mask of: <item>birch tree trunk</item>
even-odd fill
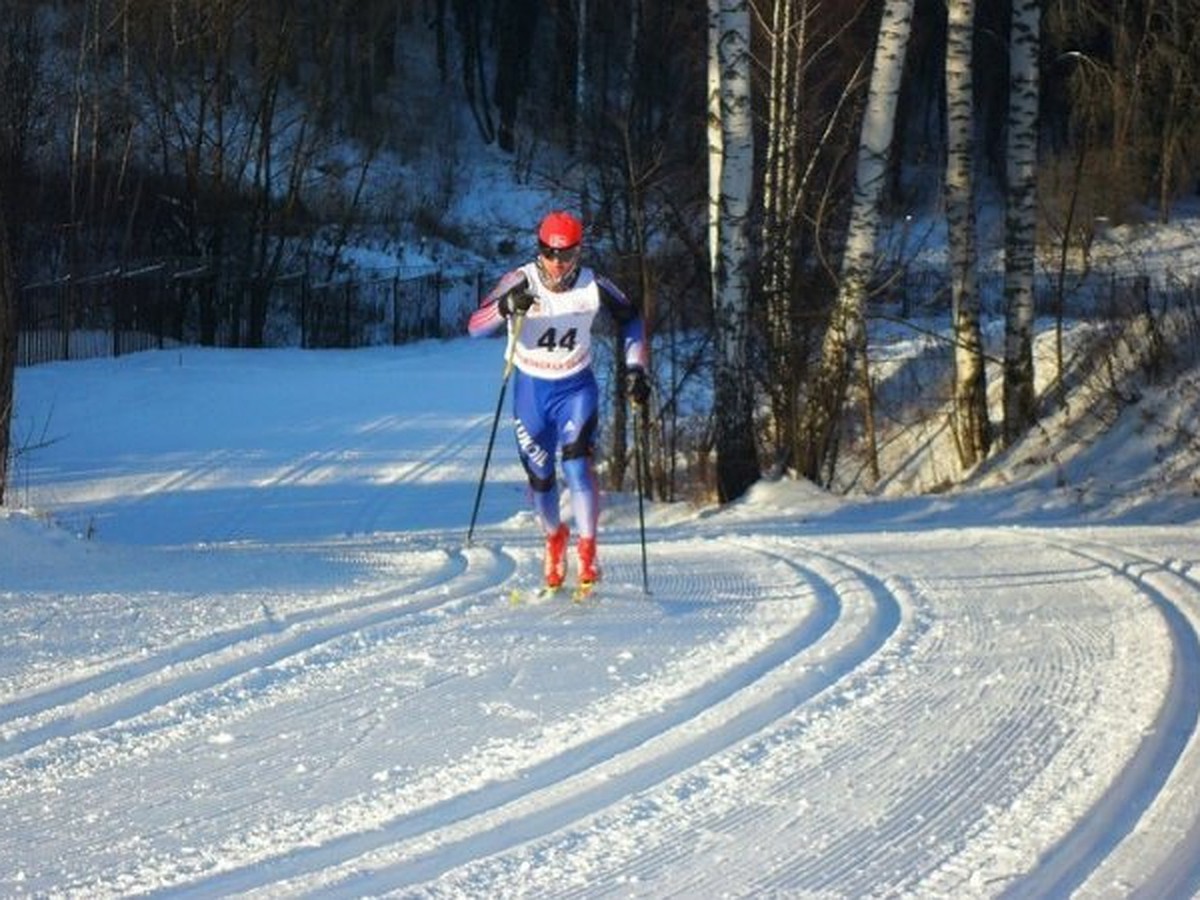
[[[1036,418],[1036,399],[1032,350],[1034,325],[1034,283],[1036,228],[1036,175],[1038,140],[1037,118],[1039,94],[1038,59],[1041,9],[1038,0],[1014,0],[1009,43],[1010,55],[1010,94],[1007,160],[1008,193],[1006,198],[1004,291],[1006,311],[1003,397],[1005,443],[1011,443],[1032,425]]]
[[[972,468],[984,459],[988,451],[989,435],[985,370],[982,343],[977,277],[973,168],[973,109],[972,54],[975,0],[948,0],[946,74],[947,114],[947,163],[945,193],[949,238],[950,277],[954,336],[954,358],[953,425],[959,460],[964,469]]]
[[[851,214],[842,262],[840,286],[823,344],[821,366],[813,385],[805,414],[807,447],[802,473],[818,483],[829,483],[835,459],[837,436],[850,381],[854,350],[865,344],[864,314],[880,219],[879,204],[887,177],[887,160],[893,144],[896,110],[904,62],[910,35],[914,0],[885,0],[861,130]]]
[[[710,268],[717,350],[714,401],[717,493],[720,503],[738,499],[759,477],[753,418],[753,400],[747,356],[750,285],[750,215],[754,173],[751,97],[750,16],[747,0],[709,0],[709,217]]]

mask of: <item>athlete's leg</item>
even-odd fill
[[[513,402],[514,428],[519,456],[528,478],[532,497],[532,505],[546,535],[555,534],[560,523],[559,506],[559,491],[556,479],[556,462],[555,455],[557,439],[554,423],[546,417],[544,403],[544,384],[517,369],[514,373],[514,389]]]
[[[594,378],[589,371],[586,378],[581,378],[557,409],[558,430],[563,440],[562,452],[563,473],[569,487],[572,512],[578,534],[585,538],[595,538],[599,511],[599,492],[594,470],[593,460],[598,418],[598,389]]]
[[[564,449],[563,472],[570,491],[571,510],[579,535],[587,537],[595,537],[599,513],[599,491],[595,475],[592,454],[589,452],[579,456],[568,456]]]

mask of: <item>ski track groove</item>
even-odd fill
[[[989,727],[986,721],[976,722],[968,731],[984,739],[960,753],[963,762],[936,770],[926,779],[914,779],[905,785],[906,800],[891,807],[883,827],[869,826],[847,837],[840,848],[823,848],[816,858],[801,859],[755,882],[758,890],[836,891],[840,894],[864,895],[878,889],[884,873],[912,868],[912,859],[902,859],[893,848],[917,846],[911,835],[924,831],[926,822],[944,830],[948,822],[956,825],[959,843],[968,843],[972,821],[979,824],[981,805],[1002,806],[1020,796],[1037,773],[1030,767],[1023,775],[1005,764],[1025,751],[1032,759],[1053,757],[1065,749],[1068,735],[1054,717],[1044,716],[1044,706],[1086,694],[1090,688],[1080,680],[1092,655],[1088,651],[1100,633],[1097,629],[1080,628],[1060,634],[1066,643],[1053,659],[1034,660],[1024,691],[1016,696],[1002,728]],[[1091,868],[1079,868],[1047,887],[1045,862],[1006,895],[1016,897],[1067,895],[1068,881],[1078,884]],[[920,874],[910,876],[911,884],[891,884],[889,889],[907,893],[920,887]],[[1059,548],[1098,563],[1069,547]],[[1105,797],[1124,792],[1109,786]],[[953,846],[947,847],[946,861],[953,857]],[[995,659],[995,651],[982,654],[985,659]],[[1184,723],[1190,734],[1195,723]],[[991,718],[1001,711],[989,709]],[[927,867],[936,868],[936,858]]]
[[[757,716],[748,724],[738,727],[736,733],[726,734],[715,742],[706,738],[697,738],[695,742],[709,745],[699,754],[682,750],[673,751],[672,760],[659,766],[648,763],[637,763],[635,767],[653,769],[653,775],[642,779],[634,779],[630,785],[620,787],[615,801],[609,795],[607,783],[603,798],[582,805],[580,796],[570,796],[558,804],[571,811],[568,821],[539,827],[540,833],[552,827],[558,830],[615,802],[619,802],[676,776],[761,729],[765,722],[787,713],[796,701],[797,692],[818,695],[856,668],[875,651],[874,641],[867,641],[873,645],[864,656],[859,641],[851,641],[850,649],[844,650],[845,656],[836,656],[828,667],[834,672],[807,691],[798,691],[794,685],[790,690],[780,688],[777,695],[792,694],[784,704],[773,703],[768,716]],[[435,857],[425,859],[405,860],[367,878],[359,878],[337,887],[337,894],[356,895],[363,889],[373,892],[412,886],[440,874],[445,864]],[[802,570],[781,554],[760,551],[762,556],[780,560],[792,566],[804,579],[817,587],[817,594],[827,596],[829,605],[837,609],[835,622],[828,623],[826,634],[841,617],[840,608],[845,589],[837,588],[829,581],[809,570]],[[487,835],[504,829],[505,835],[500,839],[506,846],[535,838],[536,834],[510,835],[510,830],[517,829],[515,820],[507,820],[480,836],[466,839],[473,842],[485,842],[479,851],[470,850],[470,844],[463,854],[475,859],[497,852],[496,839],[488,844]],[[786,666],[788,658],[820,645],[820,639],[806,648],[798,648],[771,668]],[[874,593],[877,618],[883,618],[881,596]],[[875,636],[878,642],[886,641],[891,629],[883,628],[884,634]],[[666,850],[667,857],[678,858],[678,851]],[[872,626],[879,626],[876,619],[861,630],[872,630]],[[732,719],[745,718],[744,714],[735,714]],[[467,864],[459,859],[455,867]],[[536,815],[545,815],[545,810],[539,810]],[[556,894],[569,895],[556,889]],[[765,672],[755,679],[766,677]],[[444,847],[439,849],[438,854],[444,852]]]
[[[999,779],[980,778],[980,772],[1001,772],[999,761],[1003,760],[1017,741],[1045,745],[1042,735],[1050,732],[1052,723],[1044,723],[1042,732],[1024,735],[1021,730],[1029,724],[1016,719],[1012,724],[996,730],[978,745],[962,749],[959,755],[973,763],[952,768],[955,777],[948,782],[940,771],[931,772],[917,790],[909,792],[882,827],[863,828],[835,846],[823,849],[816,860],[805,860],[779,869],[760,883],[753,877],[746,877],[744,883],[765,891],[785,889],[826,890],[836,887],[839,892],[868,893],[874,885],[870,877],[855,878],[864,871],[864,861],[878,842],[889,848],[895,839],[920,830],[923,822],[962,821],[975,811],[975,796]],[[726,815],[721,820],[701,818],[694,826],[700,832],[726,832],[776,812],[772,806],[755,805]],[[841,757],[841,767],[852,770],[860,768],[853,759],[869,755],[868,751],[846,744],[836,749],[834,757]],[[797,777],[780,783],[784,796],[802,796],[809,779]],[[873,871],[878,872],[879,860],[873,860]],[[937,803],[929,803],[929,796],[938,799]],[[688,844],[686,836],[679,843]]]
[[[986,716],[999,717],[999,723],[980,719],[970,731],[980,738],[969,746],[954,748],[954,753],[920,779],[907,783],[900,804],[891,804],[882,825],[867,825],[807,858],[794,859],[763,872],[763,860],[755,858],[753,870],[737,880],[750,896],[796,892],[835,892],[840,896],[876,893],[889,871],[902,872],[912,861],[897,855],[896,840],[924,832],[941,842],[938,850],[927,855],[925,872],[953,862],[955,856],[985,822],[986,807],[1003,805],[1021,796],[1038,774],[1037,761],[1063,752],[1073,731],[1052,714],[1057,706],[1092,693],[1085,677],[1096,647],[1112,642],[1109,630],[1087,625],[1067,630],[1053,658],[1032,657],[1025,668],[1023,688],[1011,697],[1006,712],[992,708]],[[659,847],[634,853],[614,871],[605,873],[604,883],[619,886],[637,885],[639,877],[652,876],[676,859],[678,846],[696,847],[696,835],[710,836],[776,813],[772,805],[757,804],[733,811],[722,824],[715,812],[692,818]],[[1069,765],[1087,765],[1089,747],[1070,747]],[[783,783],[785,796],[803,796],[803,775]],[[605,893],[592,885],[573,891],[555,891],[555,896],[593,896]],[[919,873],[889,888],[904,893],[920,888]],[[1187,734],[1194,734],[1194,723],[1167,712],[1164,716]],[[865,753],[848,742],[837,749],[843,757],[852,758]],[[1084,558],[1094,565],[1075,576],[1083,582],[1096,573],[1095,560]],[[986,622],[972,620],[979,637],[992,633]],[[1190,868],[1177,878],[1176,883],[1193,878],[1197,863],[1190,861]],[[553,849],[569,855],[569,834]],[[671,883],[670,895],[688,896],[678,883]],[[1045,864],[1034,870],[1033,878],[1044,877]],[[1147,594],[1134,577],[1129,579],[1134,589]],[[1057,892],[1037,891],[1036,896],[1062,896]],[[1017,889],[1010,896],[1031,896]],[[1014,767],[1013,760],[1030,762]]]
[[[443,871],[558,830],[639,790],[649,788],[753,734],[802,702],[796,694],[819,695],[868,660],[899,626],[899,612],[891,595],[877,585],[859,586],[860,621],[845,623],[842,606],[849,590],[780,555],[740,547],[742,552],[755,553],[793,571],[800,587],[787,594],[794,599],[814,593],[817,602],[784,632],[743,662],[717,673],[664,709],[587,739],[583,745],[548,757],[520,771],[512,780],[452,796],[364,831],[353,830],[324,837],[314,846],[294,846],[269,858],[255,857],[232,869],[176,883],[167,890],[173,897],[246,891],[321,871],[332,871],[374,853],[397,848],[413,857],[399,862],[382,862],[377,872],[345,876],[320,890],[322,896],[350,895],[414,885]],[[832,630],[849,630],[826,662],[826,673],[808,676],[799,686],[786,674],[797,656],[821,648]],[[681,576],[680,582],[657,583],[655,597],[665,593],[672,602],[702,602],[713,595],[711,577],[701,583]],[[694,732],[692,722],[727,706],[728,710],[712,728]],[[427,855],[418,846],[444,833],[449,837],[434,855]],[[628,592],[629,587],[606,580],[604,590],[617,596]],[[598,765],[615,771],[597,786],[592,771]],[[840,570],[841,579],[857,584],[847,568]],[[610,565],[614,575],[630,567]],[[651,751],[644,749],[657,743],[668,745]],[[753,596],[733,603],[753,604]],[[750,687],[748,700],[741,696]]]
[[[653,781],[645,780],[622,787],[603,803],[585,804],[582,813],[575,801],[576,821],[601,815],[601,809],[611,806],[639,805],[642,794],[669,781],[688,780],[692,771],[717,757],[743,752],[737,748],[805,705],[821,708],[839,708],[848,702],[842,692],[855,689],[845,683],[868,677],[859,673],[873,665],[880,648],[899,639],[903,644],[912,638],[896,635],[901,626],[902,602],[891,588],[864,570],[810,547],[801,548],[808,559],[803,567],[790,560],[796,548],[790,541],[782,545],[793,551],[767,550],[738,541],[730,542],[787,564],[817,588],[817,595],[838,608],[837,624],[843,624],[842,602],[850,600],[874,609],[868,622],[856,624],[856,637],[843,641],[821,667],[827,674],[810,679],[806,657],[821,652],[828,639],[813,643],[783,662],[770,674],[788,683],[773,687],[777,698],[788,697],[771,705],[771,714],[760,716],[717,741],[708,741],[704,754],[682,754]],[[636,859],[605,876],[605,883],[621,885],[636,884],[656,860],[661,865],[678,858],[682,847],[692,847],[690,842],[676,834],[670,844],[636,855]],[[390,872],[348,884],[337,895],[352,896],[362,889],[372,892],[413,886],[420,880],[433,878],[441,872],[416,870],[412,860],[395,864]],[[596,885],[581,885],[577,892],[555,883],[553,890],[554,897],[595,896]],[[713,831],[703,815],[694,827],[706,833]],[[472,855],[477,860],[498,850],[494,847]],[[570,854],[569,846],[558,845],[555,851]],[[570,845],[570,835],[560,839],[563,845]],[[773,812],[775,805],[765,805],[761,809]],[[571,823],[560,823],[560,831]]]
[[[633,550],[607,563],[599,601],[620,605],[623,620],[661,621],[675,605],[747,610],[756,600],[736,573],[786,565],[797,586],[772,604],[812,597],[813,606],[751,657],[724,668],[662,709],[588,736],[582,745],[539,759],[505,781],[450,795],[368,827],[351,825],[333,833],[284,833],[277,848],[253,850],[219,870],[181,859],[144,881],[132,870],[68,888],[82,892],[149,890],[174,897],[301,887],[323,897],[402,891],[407,896],[441,896],[432,886],[441,876],[463,879],[479,869],[515,879],[514,848],[551,860],[604,834],[605,819],[665,816],[676,805],[687,814],[654,832],[656,842],[608,862],[606,893],[636,893],[646,877],[666,873],[665,897],[704,889],[677,868],[701,844],[718,854],[742,828],[774,819],[781,835],[800,816],[807,831],[830,838],[801,852],[778,851],[768,859],[727,857],[726,881],[745,895],[906,893],[932,886],[931,874],[962,889],[972,874],[958,870],[958,855],[987,825],[991,812],[1023,797],[1049,758],[1086,767],[1089,746],[1074,740],[1064,709],[1079,718],[1095,699],[1088,678],[1098,650],[1115,637],[1099,623],[1070,623],[1040,655],[1015,647],[1004,687],[993,688],[985,666],[1008,652],[983,603],[967,604],[953,630],[941,627],[946,601],[926,596],[921,580],[897,576],[822,543],[791,538],[751,541],[736,536],[700,538],[699,556],[720,545],[767,561],[692,577],[677,550],[671,567],[657,569],[653,595],[643,598]],[[505,533],[501,547],[450,555],[442,569],[406,584],[231,630],[0,704],[0,773],[42,745],[74,738],[92,746],[108,726],[137,738],[139,717],[194,694],[216,691],[261,669],[308,655],[325,643],[460,605],[546,621],[593,614],[558,600],[506,610],[508,590],[538,576],[540,544]],[[1194,565],[1159,561],[1098,540],[1066,544],[1030,529],[1021,539],[1044,540],[1086,564],[1074,573],[1053,571],[1054,581],[1090,583],[1099,572],[1118,577],[1160,614],[1175,650],[1177,671],[1157,720],[1117,779],[1032,868],[1007,880],[1004,897],[1061,897],[1087,884],[1164,795],[1164,786],[1183,763],[1199,768],[1200,660],[1196,610],[1179,599],[1200,593]],[[815,723],[834,715],[856,719],[860,731],[937,711],[962,680],[977,693],[952,710],[968,718],[971,744],[925,747],[928,757],[906,782],[878,794],[879,817],[838,832],[838,810],[789,805],[832,770],[850,772],[872,784],[882,752],[869,741],[844,741],[830,747],[817,765],[783,765],[784,748],[802,743]],[[1185,895],[1200,889],[1200,818],[1190,811],[1188,830],[1141,895]],[[702,802],[709,782],[726,770],[757,772],[759,757],[772,764],[755,776],[774,784],[769,801],[727,808]],[[597,884],[556,884],[555,897],[598,896]],[[122,693],[91,710],[71,715],[79,700]],[[349,751],[377,727],[364,712]],[[185,660],[198,669],[143,687]],[[12,727],[41,715],[51,721],[13,734]],[[928,657],[956,660],[932,672],[921,662]],[[358,649],[335,651],[332,664],[345,663]],[[898,679],[919,679],[919,690],[895,688]],[[965,635],[976,654],[952,650]],[[902,703],[880,703],[898,692]],[[987,693],[992,705],[972,703]]]
[[[1078,545],[1060,548],[1099,564],[1133,584],[1154,605],[1166,623],[1174,649],[1175,668],[1168,697],[1159,714],[1157,722],[1119,778],[1081,821],[1044,855],[1043,865],[1006,889],[1004,897],[1063,896],[1079,888],[1139,824],[1155,802],[1166,796],[1164,788],[1187,756],[1194,767],[1200,754],[1200,643],[1196,629],[1197,609],[1189,611],[1173,599],[1171,592],[1157,583],[1171,577],[1185,583],[1194,595],[1200,591],[1200,584],[1189,572],[1098,540],[1085,551]],[[1200,888],[1200,818],[1193,809],[1187,835],[1156,868],[1158,873],[1138,896],[1194,896]]]
[[[840,606],[842,597],[846,593],[846,589],[834,586],[833,578],[838,576],[845,577],[848,570],[843,568],[835,575],[822,576],[811,570],[800,570],[785,554],[764,552],[761,547],[757,550],[765,557],[777,559],[795,567],[805,579],[818,588],[818,594],[828,595],[832,603]],[[869,658],[869,654],[853,661],[853,665],[847,665],[845,659],[836,657],[826,666],[833,671],[809,691],[812,696],[819,695],[841,679],[845,677]],[[763,727],[761,723],[753,727],[743,728],[736,736],[721,740],[722,749],[719,751],[724,752],[725,746],[736,743]],[[671,767],[672,772],[665,773],[660,776],[660,781],[669,778],[676,778],[685,771],[685,767],[676,765]],[[885,606],[888,598],[886,590],[882,593],[876,588],[874,592],[874,598],[878,607]],[[686,768],[695,767],[702,757],[694,757],[686,762]],[[678,858],[679,850],[664,850],[665,855],[673,859]],[[406,869],[405,884],[414,882],[412,871]],[[884,629],[887,633],[876,637],[881,642],[887,639],[887,635],[892,634],[892,629]],[[797,690],[794,686],[790,689],[792,696],[791,703],[796,703]],[[645,784],[637,787],[637,791],[646,791],[651,785]],[[851,649],[843,652],[853,656],[854,642]],[[808,649],[820,647],[820,643],[816,643]],[[786,714],[787,709],[775,711]],[[868,626],[863,626],[864,630],[868,630]],[[779,689],[783,692],[789,689]],[[804,694],[803,689],[799,694]],[[631,795],[627,792],[626,797]]]
[[[508,562],[498,555],[474,578],[463,578],[469,564],[461,553],[453,553],[442,568],[396,586],[335,603],[294,612],[283,619],[272,618],[167,647],[146,658],[121,661],[87,677],[0,704],[0,766],[49,742],[73,738],[140,717],[155,709],[197,693],[214,690],[255,671],[280,664],[290,657],[311,653],[321,645],[374,626],[431,612],[439,607],[458,604],[465,599],[474,601],[487,584],[497,583],[510,575]],[[186,674],[174,674],[167,680],[166,671],[186,668]],[[19,726],[27,720],[41,720],[23,729]]]

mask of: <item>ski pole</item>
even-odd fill
[[[648,427],[647,415],[644,404],[635,404],[635,432],[634,449],[639,520],[643,590],[646,595],[650,594],[648,574],[644,506],[643,474],[642,470],[643,462],[642,441]],[[642,414],[639,418],[637,414],[639,410]]]
[[[524,315],[518,314],[510,331],[506,348],[505,359],[501,385],[495,411],[492,422],[483,465],[475,497],[469,528],[466,539],[466,545],[470,547],[472,540],[497,430],[498,423],[503,406],[508,382],[513,368],[514,349],[523,325]]]

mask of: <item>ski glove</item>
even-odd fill
[[[639,367],[632,367],[627,370],[626,377],[626,388],[628,396],[633,403],[640,406],[646,404],[650,395],[650,384],[643,369]]]
[[[515,314],[525,315],[536,300],[525,286],[514,289],[502,296],[498,302],[498,310],[503,317],[507,318]]]

